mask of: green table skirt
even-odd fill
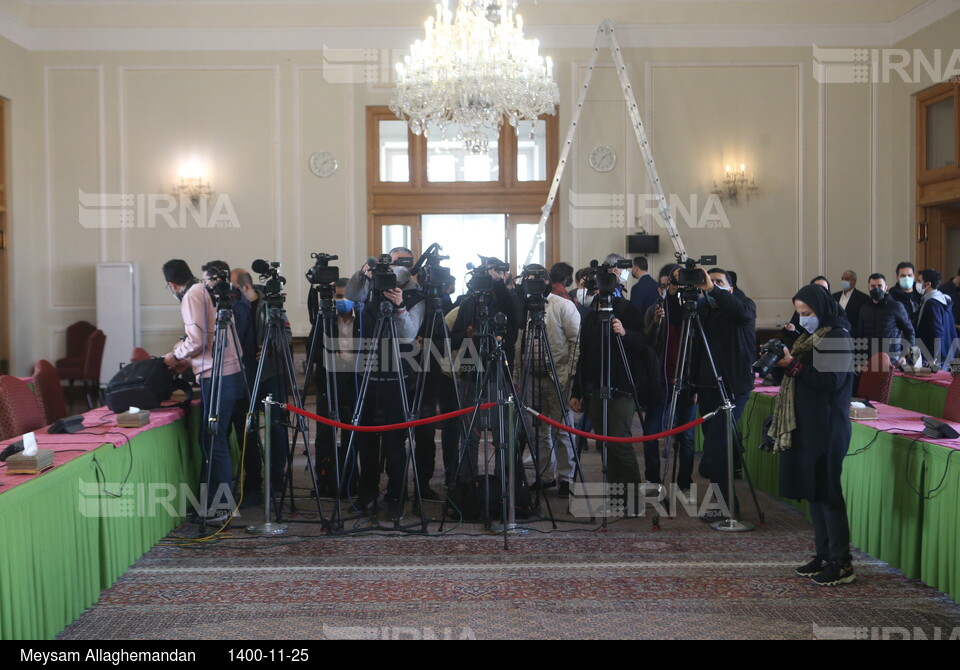
[[[947,395],[947,388],[932,382],[895,375],[892,384],[890,398],[887,404],[934,417],[942,417]]]
[[[844,463],[842,479],[853,545],[901,570],[907,577],[920,579],[946,593],[955,601],[960,601],[960,451],[879,431],[867,424],[854,423],[849,451]],[[774,398],[754,393],[740,422],[749,471],[757,488],[776,496],[779,490],[779,456],[758,450],[763,420],[773,409]],[[805,512],[807,504],[792,500],[784,500]]]
[[[139,434],[127,446],[104,445],[56,468],[38,478],[0,494],[0,638],[5,639],[52,639],[99,598],[101,589],[109,588],[131,565],[181,522],[179,502],[181,483],[188,483],[195,490],[200,466],[192,430],[188,435],[187,421],[182,420]],[[177,492],[169,507],[159,503],[145,504],[166,496],[168,492]]]

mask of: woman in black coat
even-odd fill
[[[849,326],[837,303],[822,286],[808,284],[794,296],[794,304],[805,332],[777,365],[785,370],[784,382],[778,397],[769,434],[775,440],[774,451],[780,452],[780,496],[808,500],[815,534],[816,554],[812,561],[796,570],[799,576],[810,577],[817,585],[832,586],[853,582],[856,578],[849,549],[849,528],[841,486],[841,472],[851,435],[849,411],[853,385],[853,346]]]

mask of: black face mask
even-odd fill
[[[870,290],[870,296],[874,301],[879,302],[885,297],[885,292],[879,287],[875,287]]]
[[[571,286],[573,282],[573,278],[567,278],[564,282],[563,286],[566,288]]]

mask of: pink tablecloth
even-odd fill
[[[135,436],[150,429],[170,424],[184,416],[184,410],[177,407],[165,409],[155,409],[150,411],[150,424],[136,428],[123,428],[116,425],[117,416],[107,408],[103,407],[86,412],[83,416],[84,431],[72,434],[49,434],[46,427],[35,431],[38,448],[54,450],[54,468],[81,456],[105,444],[111,444],[115,447],[123,447]],[[0,468],[1,483],[0,493],[42,475],[27,475],[23,474],[7,475],[5,465]],[[23,438],[18,437],[0,442],[0,451],[8,445]]]
[[[855,422],[878,430],[945,447],[951,449],[960,450],[960,438],[949,440],[931,438],[923,435],[924,424],[921,419],[926,415],[900,408],[875,402],[871,403],[878,411],[878,418],[873,420],[856,420]],[[772,397],[776,396],[779,392],[779,387],[771,386],[762,386],[758,384],[754,388],[755,393]],[[956,429],[960,433],[960,423],[944,422]]]
[[[906,378],[934,384],[942,387],[947,388],[951,385],[953,378],[952,374],[948,371],[938,371],[928,376],[917,376],[897,371],[898,372],[893,373],[897,376],[901,376]]]

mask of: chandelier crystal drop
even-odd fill
[[[520,120],[534,121],[542,114],[554,114],[559,97],[557,87],[552,77],[552,60],[539,55],[539,41],[523,38],[521,16],[516,13],[517,2],[505,0],[459,0],[456,14],[452,13],[445,2],[436,6],[436,16],[425,21],[425,38],[415,42],[403,62],[396,65],[396,86],[390,108],[399,118],[406,118],[414,135],[426,134],[429,126],[436,124],[444,135],[449,124],[459,126],[457,138],[463,141],[467,151],[477,154],[487,153],[489,139],[498,135],[504,116],[519,135]]]

